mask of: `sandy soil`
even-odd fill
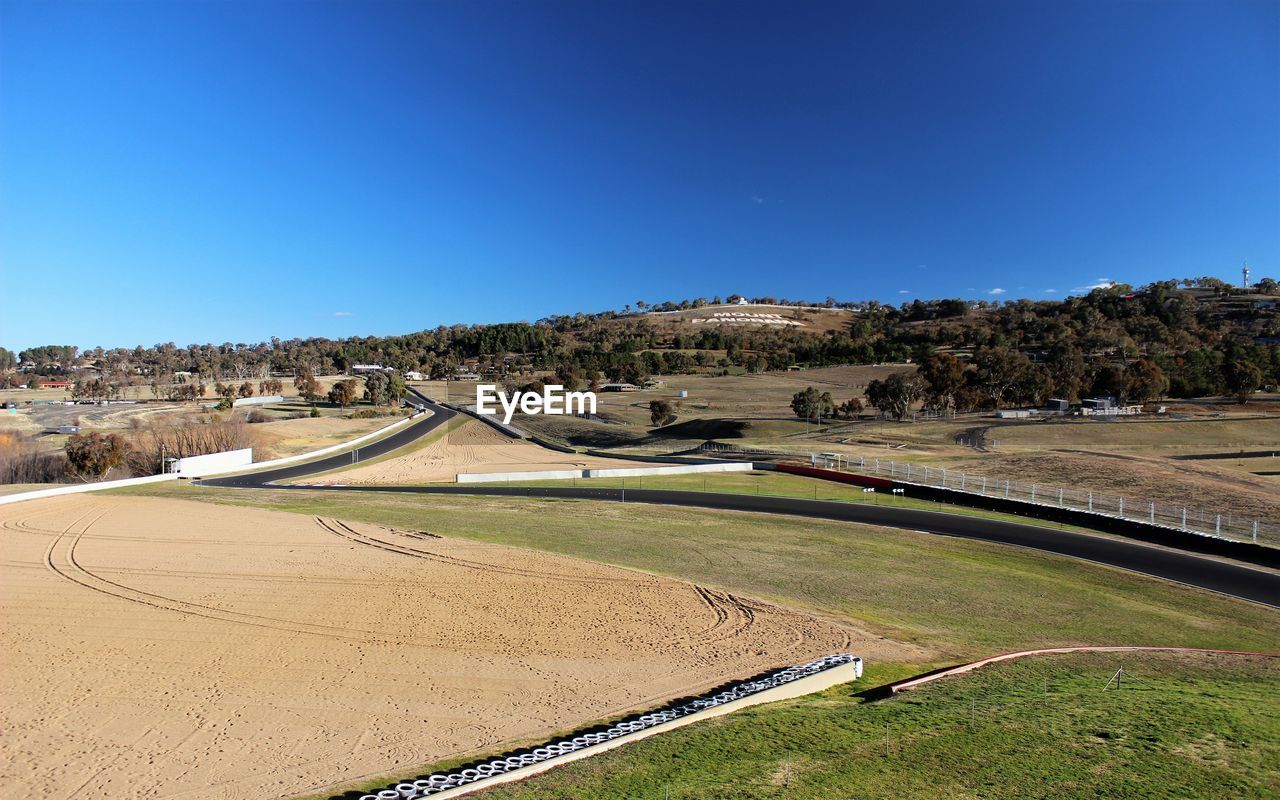
[[[795,611],[664,578],[536,552],[278,512],[151,498],[74,496],[0,507],[5,559],[0,564],[0,676],[0,795],[68,797],[84,788],[99,798],[216,798],[285,797],[567,728],[775,666],[847,649],[872,659],[910,654],[904,646]]]
[[[474,419],[468,419],[437,438],[406,454],[392,459],[318,477],[309,477],[300,482],[315,485],[405,484],[431,482],[454,482],[458,473],[526,472],[540,470],[583,468],[616,468],[654,465],[648,463],[561,453],[527,442],[513,439]]]

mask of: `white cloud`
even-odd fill
[[[1108,278],[1099,278],[1094,283],[1072,289],[1072,293],[1087,293],[1097,289],[1105,289],[1110,288],[1115,285],[1114,281]]]
[[[765,203],[765,199],[762,197],[754,194],[751,198],[754,204],[758,205],[762,205]]]
[[[343,317],[352,316],[354,313],[347,311],[338,311],[334,312],[333,316],[338,317]]]
[[[1006,293],[1006,290],[1002,288],[997,287],[992,289],[987,292],[990,295],[1001,295]]]
[[[1042,293],[1049,294],[1056,294],[1058,290],[1054,289],[1045,289]]]
[[[910,290],[908,289],[901,289],[897,291],[900,294],[910,294]]]

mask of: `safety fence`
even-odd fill
[[[829,453],[810,453],[809,458],[811,464],[837,469],[883,476],[902,483],[943,488],[959,492],[1093,514],[1226,539],[1280,547],[1280,525],[1228,513],[1205,511],[1147,500],[1137,500],[1117,495],[972,474],[961,471],[906,462]]]
[[[547,743],[483,761],[463,769],[438,773],[361,796],[359,800],[403,800],[433,796],[452,797],[483,789],[504,779],[508,780],[607,749],[610,744],[640,737],[644,732],[688,718],[846,665],[853,666],[853,680],[862,676],[862,659],[847,653],[828,656],[805,664],[774,671],[758,678],[733,684],[722,690],[658,710],[629,717],[603,729]]]

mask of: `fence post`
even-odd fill
[[[1215,534],[1220,534],[1221,522],[1221,514],[1217,514],[1215,522]]]
[[[1150,509],[1149,518],[1151,523],[1154,524],[1155,520],[1154,502],[1152,501],[1150,504]]]
[[[1252,529],[1252,540],[1254,544],[1257,544],[1258,538],[1258,526],[1259,524],[1257,520],[1254,519]]]
[[[1123,519],[1124,517],[1124,498],[1120,496],[1119,501],[1119,517]]]
[[[1005,489],[1004,496],[1006,499],[1009,497],[1010,489],[1010,483],[1007,479],[1005,482]]]
[[[1032,484],[1031,488],[1030,497],[1030,501],[1034,503],[1035,501],[1036,485]]]
[[[962,472],[961,475],[960,490],[964,492],[966,482],[967,474]]]
[[[1088,494],[1088,510],[1091,514],[1093,511],[1093,500],[1092,493],[1091,490]]]
[[[1187,510],[1185,506],[1182,512],[1182,529],[1187,530]]]
[[[981,493],[985,495],[986,489],[986,477],[982,475]]]
[[[1064,492],[1062,488],[1059,488],[1058,493],[1059,497],[1058,498],[1058,504],[1060,508],[1063,507]]]

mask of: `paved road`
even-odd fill
[[[341,491],[571,498],[606,501],[650,503],[679,506],[790,515],[887,526],[1024,547],[1099,563],[1201,588],[1280,608],[1280,578],[1278,574],[1181,551],[1166,549],[1121,539],[1051,529],[1040,526],[891,506],[736,494],[664,490],[557,487],[527,487],[438,485],[414,487],[389,486],[329,487]],[[255,474],[203,481],[205,485],[261,487],[272,481],[302,477],[351,464],[352,457],[345,453],[328,459]],[[421,398],[434,414],[391,436],[359,450],[363,459],[393,451],[434,430],[457,413]],[[307,487],[282,486],[273,488],[303,489]]]
[[[202,485],[211,486],[260,488],[272,482],[293,479],[326,472],[380,456],[402,448],[435,430],[458,413],[435,403],[412,390],[421,404],[433,413],[384,438],[359,448],[316,461],[286,466],[265,471],[222,478],[213,478],[202,480]]]

